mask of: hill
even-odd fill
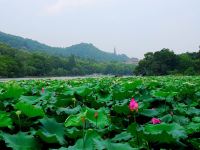
[[[46,45],[34,40],[25,38],[18,36],[13,35],[0,32],[0,42],[3,43],[4,43],[14,48],[27,50],[28,51],[34,51],[46,52],[46,53],[55,55],[60,56],[67,56],[74,55],[79,57],[84,58],[94,59],[98,61],[119,61],[124,62],[130,59],[129,58],[129,57],[123,54],[119,55],[112,53],[105,52],[99,49],[93,45],[91,44],[86,43],[82,43],[70,46],[70,47],[63,48],[57,47],[53,47]]]
[[[131,75],[134,69],[134,65],[131,65],[119,62],[107,62],[97,61],[89,59],[85,59],[77,57],[72,55],[68,57],[64,57],[49,55],[43,52],[31,52],[14,48],[0,42],[0,77],[31,77],[35,76],[39,77],[46,76],[74,76],[79,75],[102,74],[125,75]]]

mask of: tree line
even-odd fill
[[[31,52],[23,50],[12,48],[6,44],[0,43],[0,77],[17,77],[40,76],[69,76],[84,75],[88,75],[96,73],[101,74],[126,75],[130,75],[133,73],[134,65],[130,65],[118,62],[101,62],[90,59],[85,59],[77,57],[76,57],[72,55],[68,57],[55,56],[40,52]]]
[[[155,52],[149,52],[144,55],[144,59],[140,60],[140,61],[137,67],[135,68],[134,73],[134,74],[139,75],[145,75],[149,76],[160,75],[172,75],[170,74],[176,75],[180,75],[178,74],[185,75],[199,75],[200,73],[200,50],[199,52],[195,52],[189,53],[189,52],[177,55],[172,51],[168,49],[162,49],[162,50]]]

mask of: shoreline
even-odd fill
[[[0,78],[0,82],[13,81],[28,80],[44,80],[42,79],[47,80],[47,79],[54,80],[64,80],[71,79],[75,79],[82,78],[80,79],[85,78],[91,78],[106,77],[112,77],[112,75],[90,75],[86,76],[71,76],[55,77],[28,77],[12,78]]]

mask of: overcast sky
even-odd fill
[[[33,39],[52,46],[66,47],[83,42],[92,43],[97,47],[105,51],[112,52],[114,47],[116,47],[118,53],[124,53],[131,57],[135,57],[142,58],[144,54],[149,51],[156,51],[165,48],[171,49],[178,53],[189,51],[198,51],[198,47],[200,44],[200,0],[0,0],[0,31]]]

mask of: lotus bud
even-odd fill
[[[17,112],[16,110],[16,114],[18,117],[21,113],[22,112],[18,110]]]
[[[94,116],[97,120],[98,116],[98,112],[95,112]]]
[[[152,124],[160,124],[161,122],[161,120],[156,118],[152,118],[151,120]]]
[[[45,89],[43,87],[41,91],[43,94],[45,91]]]
[[[82,117],[81,118],[82,123],[85,123],[85,117],[84,116]]]
[[[138,112],[138,107],[139,107],[137,102],[136,102],[134,98],[132,98],[129,104],[129,107],[130,111],[134,111]]]

